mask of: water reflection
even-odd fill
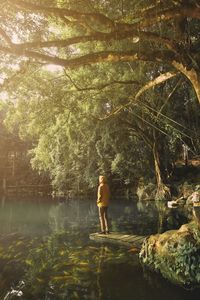
[[[99,223],[97,207],[95,202],[80,200],[72,201],[74,200],[46,199],[8,199],[2,198],[2,208],[0,211],[0,232],[5,234],[15,232],[19,232],[30,236],[37,235],[42,236],[51,232],[58,232],[68,229],[73,230],[80,229],[78,230],[86,229],[86,232],[99,231]],[[166,203],[159,201],[141,201],[137,202],[119,201],[112,204],[109,210],[109,219],[111,231],[120,231],[126,233],[144,234],[147,235],[179,227],[182,223],[187,222],[187,218],[182,211],[175,209],[168,209]]]
[[[154,202],[141,203],[131,202],[121,202],[123,201],[112,204],[109,210],[109,220],[111,231],[119,231],[127,233],[144,234],[148,235],[157,232],[157,226],[158,212]],[[87,201],[72,201],[60,201],[54,204],[50,207],[49,214],[49,226],[53,232],[58,232],[62,230],[66,230],[68,228],[74,230],[79,228],[80,230],[85,229],[91,232],[100,231],[99,224],[99,220],[97,207],[95,202]]]
[[[57,232],[65,230],[69,228],[71,229],[69,230],[76,230],[77,228],[81,229],[82,228],[88,228],[92,227],[96,229],[98,217],[97,210],[95,203],[81,201],[77,200],[76,201],[70,200],[66,200],[68,201],[59,201],[51,206],[49,210],[49,225],[52,231],[53,232]]]
[[[151,230],[153,227],[155,231],[155,222],[154,224],[154,228],[150,222],[151,222],[156,220],[157,224],[156,227],[156,232],[158,233],[162,233],[166,231],[167,230],[175,229],[179,228],[182,224],[184,224],[188,222],[188,215],[187,211],[182,208],[168,208],[167,203],[168,202],[158,201],[138,201],[137,203],[137,207],[138,211],[146,217],[148,221],[151,225]]]
[[[1,208],[3,209],[5,205],[5,202],[6,198],[4,194],[1,199]]]
[[[168,208],[168,207],[166,202],[159,201],[155,201],[155,203],[158,213],[158,233],[162,233],[166,231],[166,230],[177,229],[183,224],[187,223],[188,221],[187,215],[187,211],[181,208]]]
[[[63,299],[112,300],[135,299],[139,300],[146,299],[168,299],[185,300],[192,296],[196,300],[197,296],[196,292],[190,293],[171,285],[157,275],[142,270],[137,257],[123,248],[96,244],[88,239],[89,233],[98,230],[99,224],[96,202],[86,201],[64,201],[48,199],[4,199],[0,215],[0,275],[1,279],[0,284],[1,294],[5,296],[13,284],[17,285],[22,279],[26,283],[23,291],[25,299]],[[168,218],[172,214],[163,203],[147,202],[124,202],[114,202],[110,209],[110,219],[112,230],[121,231],[126,233],[147,234],[156,233],[158,229],[163,230],[165,226],[169,226]]]

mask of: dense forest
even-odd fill
[[[200,0],[0,0],[0,227],[0,299],[57,300],[63,299],[100,300],[162,300],[174,299],[178,300],[199,299],[200,277],[200,88]]]
[[[200,6],[198,1],[171,0],[163,1],[150,0],[150,1],[57,0],[23,1],[1,1],[0,39],[1,65],[1,108],[4,113],[4,126],[13,133],[29,145],[28,151],[32,167],[40,173],[48,173],[55,188],[61,191],[76,189],[87,189],[95,187],[98,174],[106,174],[111,181],[126,185],[130,185],[144,177],[157,183],[158,191],[161,195],[166,192],[166,184],[169,183],[177,160],[181,158],[183,142],[189,147],[192,157],[200,154],[200,73],[199,69],[200,57]]]

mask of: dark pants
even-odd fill
[[[105,232],[109,230],[108,227],[108,217],[107,210],[108,212],[108,207],[99,207],[99,216],[101,228],[102,233],[103,232]]]

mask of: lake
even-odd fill
[[[69,200],[37,197],[33,198],[23,196],[16,199],[1,197],[0,224],[0,299],[26,299],[43,300],[64,299],[71,300],[75,299],[128,300],[147,300],[167,299],[174,300],[199,299],[200,290],[189,291],[171,284],[159,275],[144,270],[139,262],[137,253],[131,252],[127,248],[105,244],[99,244],[89,240],[89,233],[99,231],[99,223],[97,209],[94,202],[87,200]],[[113,201],[109,211],[109,217],[112,231],[145,235],[179,226],[184,217],[174,212],[166,218],[165,208],[162,204],[156,205],[153,201],[144,203],[138,203],[126,200],[127,201]]]

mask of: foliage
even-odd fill
[[[7,105],[1,102],[0,115],[0,135],[1,139],[0,146],[0,179],[7,181],[3,184],[12,185],[34,183],[41,179],[35,171],[34,173],[30,166],[30,157],[28,157],[27,152],[31,147],[30,141],[22,141],[19,137],[17,131],[14,127],[11,134],[7,128],[4,123],[7,111]],[[1,186],[2,189],[2,183]]]
[[[2,91],[7,93],[7,104],[9,111],[6,122],[10,129],[18,130],[20,137],[33,143],[32,156],[32,166],[40,172],[48,172],[56,189],[63,191],[72,189],[81,190],[95,186],[98,173],[105,173],[111,180],[118,176],[122,182],[133,182],[137,178],[145,174],[149,177],[156,176],[158,186],[168,181],[183,141],[190,145],[195,154],[199,152],[199,108],[197,102],[200,98],[199,83],[199,8],[195,1],[167,1],[160,3],[153,1],[91,1],[20,1],[5,1],[2,7],[3,17],[0,22],[1,52],[5,54],[0,61],[3,70]]]
[[[170,231],[163,234],[152,237],[148,240],[146,240],[140,253],[140,258],[142,263],[154,270],[159,271],[164,277],[168,279],[172,282],[176,284],[183,285],[190,287],[195,287],[200,285],[200,278],[199,265],[200,261],[199,256],[200,249],[199,242],[199,231],[196,224],[190,223],[188,226],[188,231],[181,230],[177,233],[178,232],[174,230]],[[159,245],[155,247],[155,243],[158,243],[158,239],[160,241]]]

